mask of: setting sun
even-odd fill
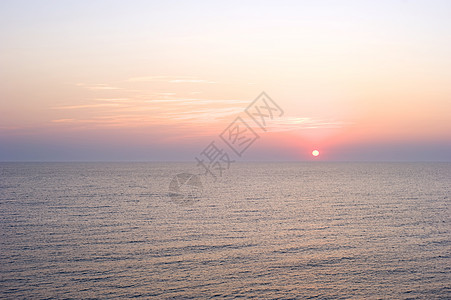
[[[320,152],[317,150],[313,150],[312,153],[313,156],[315,157],[319,156]]]

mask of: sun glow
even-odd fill
[[[319,156],[320,152],[317,150],[313,150],[312,153],[313,156],[315,157]]]

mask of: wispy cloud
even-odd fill
[[[51,122],[56,123],[71,123],[77,120],[70,118],[72,119],[56,119],[51,121]]]
[[[158,82],[179,83],[217,83],[214,81],[208,80],[195,77],[191,76],[171,76],[159,75],[157,76],[149,76],[133,77],[126,80],[126,82],[154,82],[154,81]]]
[[[51,107],[53,110],[68,111],[50,122],[55,123],[69,123],[77,125],[86,124],[90,124],[98,126],[109,126],[121,124],[125,127],[134,126],[160,125],[171,126],[177,126],[198,124],[208,126],[224,121],[232,115],[242,112],[248,101],[236,99],[212,99],[190,98],[179,98],[175,97],[176,93],[172,92],[165,92],[160,99],[152,99],[144,95],[135,95],[132,97],[115,97],[93,98],[76,105],[63,105]],[[85,112],[90,112],[88,118]],[[160,92],[155,94],[163,94]]]
[[[242,104],[246,104],[250,101],[243,100],[231,99],[211,99],[189,98],[180,98],[178,99],[158,99],[146,100],[143,102],[150,103],[164,103],[182,105],[208,105],[215,104],[219,105]],[[246,106],[242,106],[243,110]]]
[[[270,131],[290,131],[306,129],[324,129],[341,128],[351,123],[347,122],[333,120],[317,119],[309,117],[282,117],[278,119],[271,120],[270,125]]]
[[[200,79],[173,79],[175,80],[171,80],[168,82],[175,83],[215,83],[217,82],[211,81]]]
[[[207,108],[201,109],[196,109],[180,111],[168,111],[161,114],[173,120],[189,120],[192,122],[196,122],[200,123],[205,122],[205,125],[208,126],[211,124],[206,122],[208,120],[211,121],[217,121],[224,118],[231,116],[236,115],[243,111],[241,107],[230,107],[228,108],[221,108],[211,109]]]
[[[123,88],[113,86],[106,84],[92,84],[78,83],[77,86],[85,87],[86,89],[93,90],[119,90]]]
[[[142,82],[157,81],[164,80],[172,77],[168,76],[141,76],[139,77],[135,77],[129,78],[126,80],[124,81],[131,82]]]
[[[58,110],[74,111],[52,121],[54,123],[94,124],[98,126],[117,126],[121,125],[125,127],[134,126],[160,125],[165,126],[204,126],[208,127],[220,125],[233,119],[233,117],[243,112],[249,103],[249,99],[242,100],[238,99],[213,99],[200,96],[201,92],[197,89],[193,92],[183,86],[166,86],[166,90],[149,91],[145,90],[126,90],[127,84],[134,82],[161,82],[177,84],[185,83],[192,86],[205,83],[216,83],[212,81],[192,76],[175,76],[160,75],[154,76],[133,77],[121,82],[118,86],[124,86],[115,94],[108,93],[102,97],[98,93],[88,101],[74,105],[63,105],[52,108]],[[268,131],[282,132],[310,129],[323,129],[340,128],[348,124],[341,121],[308,117],[286,116],[269,121]],[[92,90],[107,90],[116,88],[107,84],[78,84]],[[93,109],[87,118],[84,109]],[[256,126],[254,123],[249,126]]]
[[[174,92],[158,92],[154,94],[157,94],[155,95],[167,96],[167,97],[171,96],[175,96],[177,94]]]
[[[76,105],[72,105],[62,106],[52,107],[52,109],[66,110],[75,109],[95,108],[106,107],[117,107],[122,105],[118,103],[100,103],[98,104],[90,104]]]
[[[93,101],[106,102],[127,102],[131,100],[130,98],[96,98],[92,100],[95,100]]]

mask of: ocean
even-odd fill
[[[9,299],[127,298],[176,299],[218,298],[273,299],[451,299],[451,163],[349,163],[302,162],[296,163],[235,163],[226,174],[216,180],[204,180],[199,190],[180,201],[171,190],[171,180],[178,174],[189,173],[195,163],[0,163],[0,298]]]

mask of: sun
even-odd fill
[[[313,156],[315,157],[319,156],[320,152],[317,150],[313,150],[312,153]]]

